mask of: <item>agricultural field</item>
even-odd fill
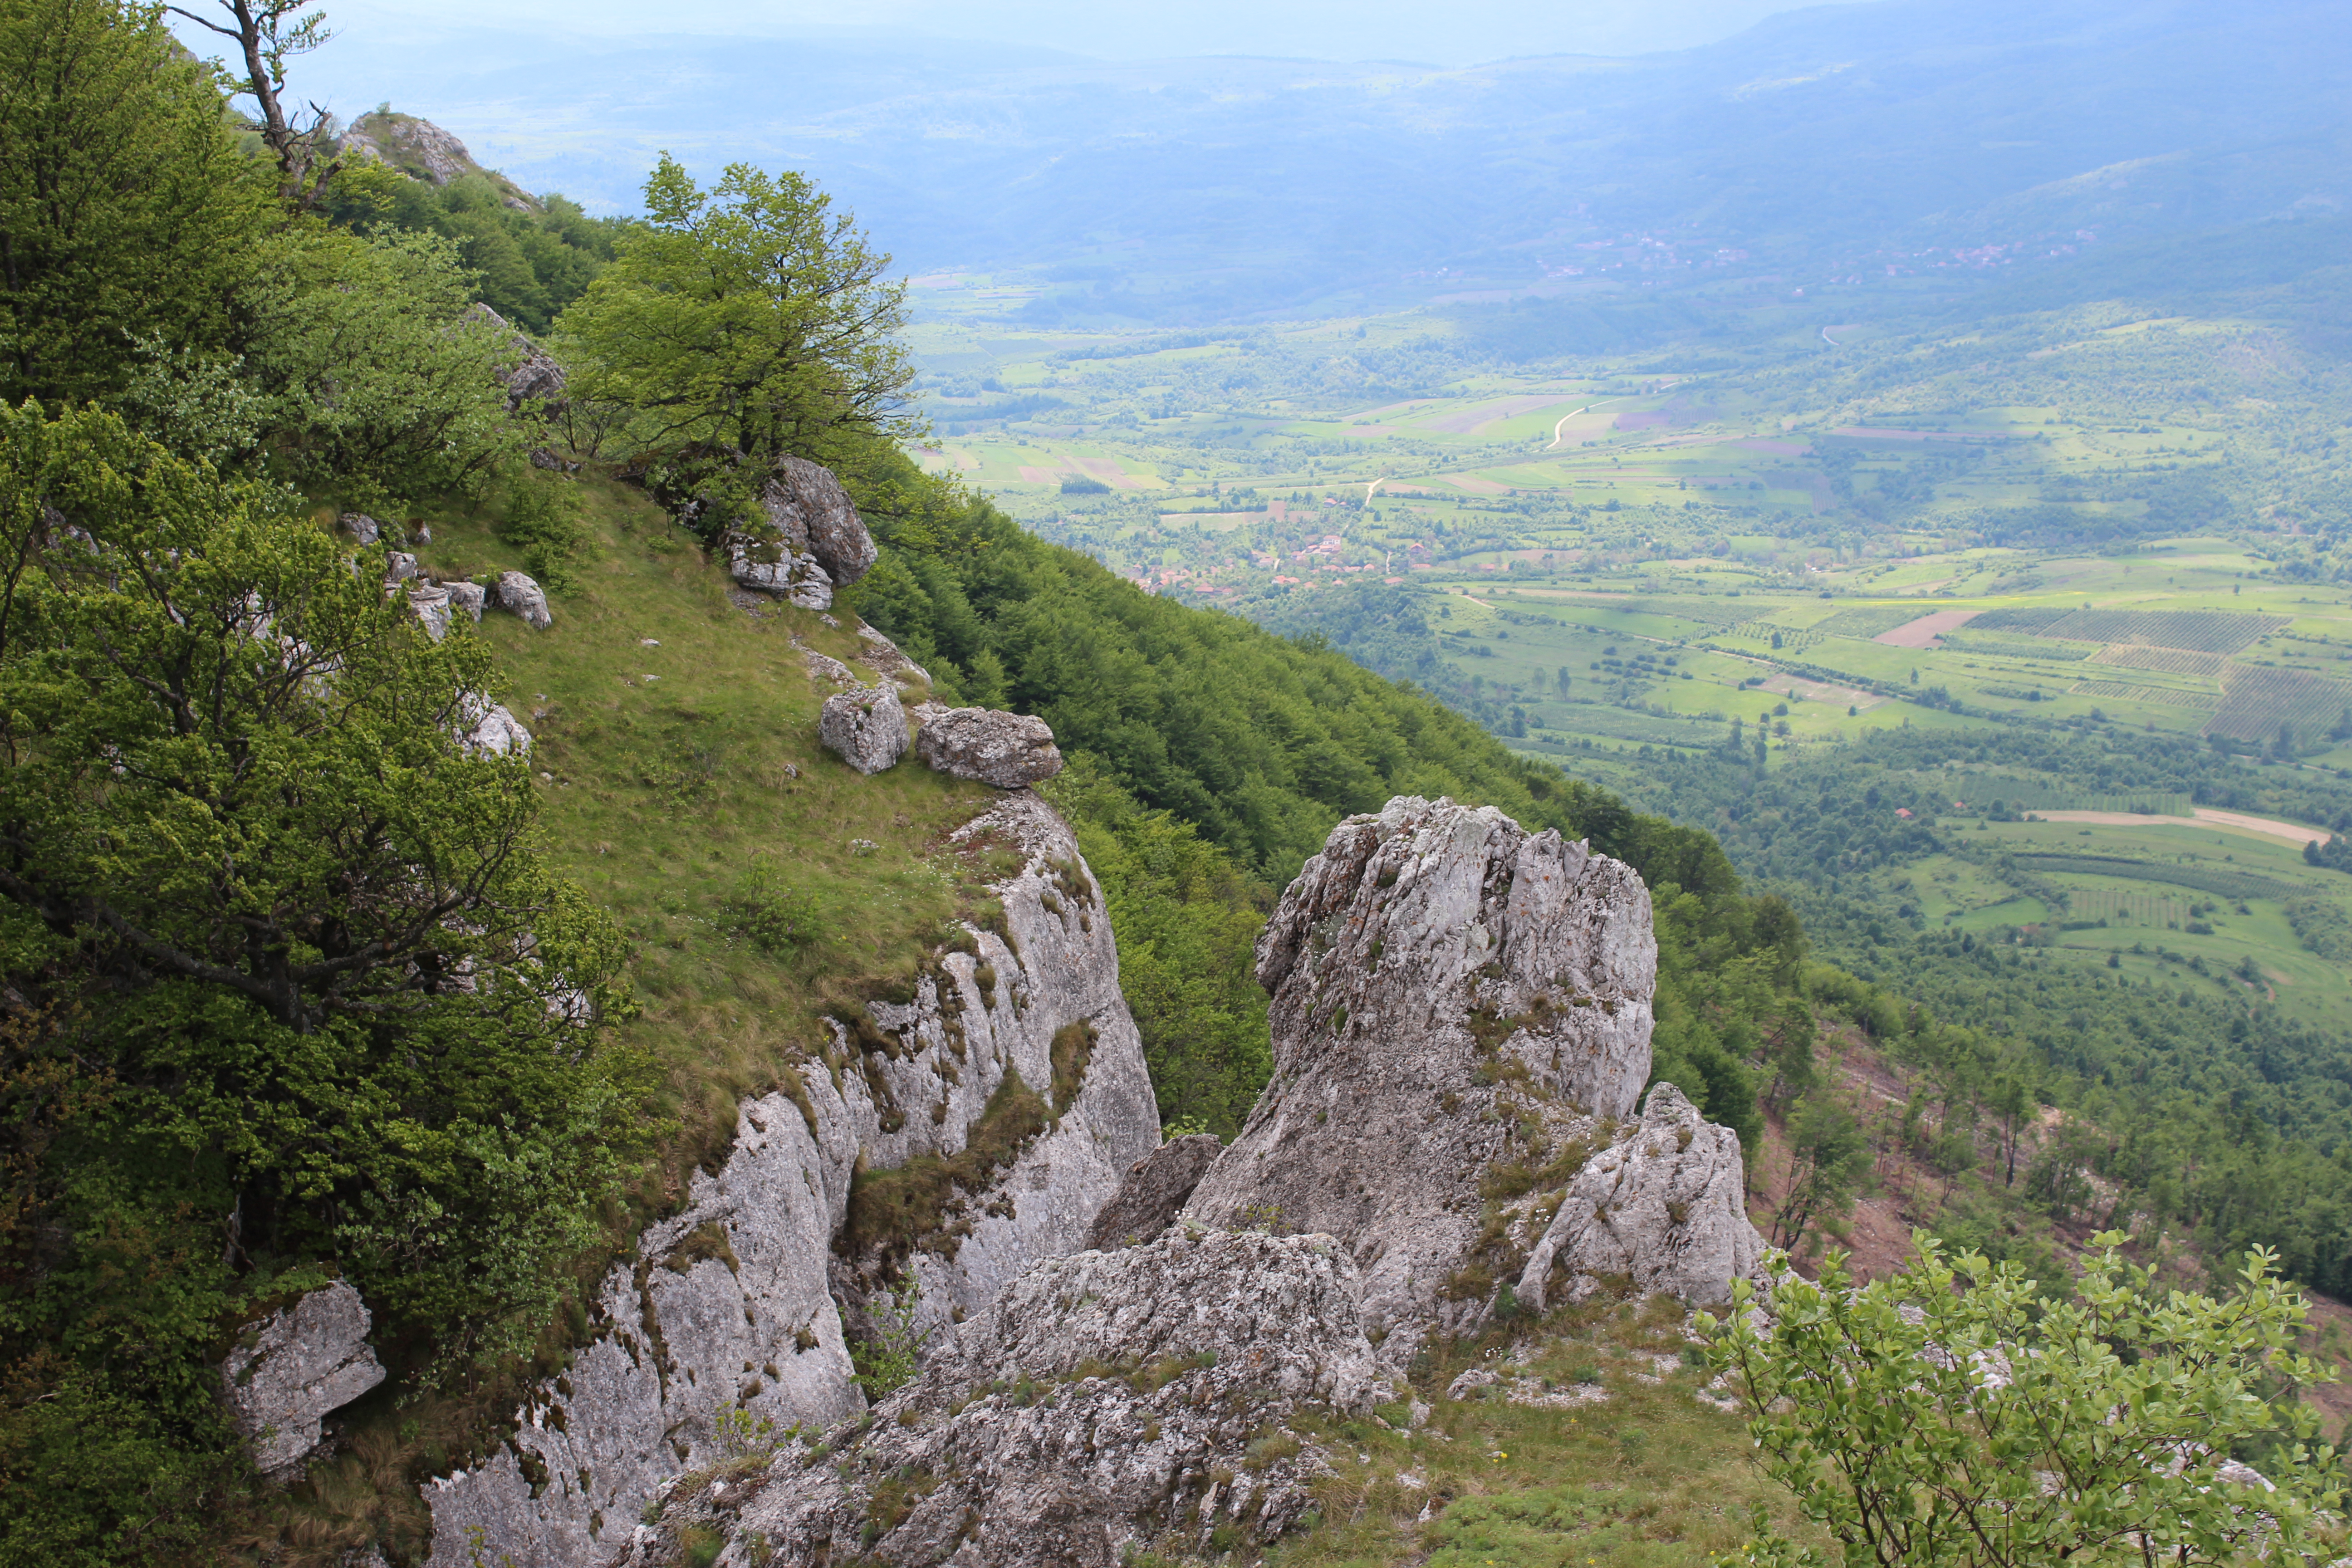
[[[940,316],[922,327],[934,470],[963,477],[1045,535],[1089,552],[1140,586],[1330,640],[1375,670],[1416,682],[1537,758],[1724,832],[1696,802],[1660,794],[1664,763],[1832,778],[1876,738],[1931,742],[1958,755],[1981,737],[2169,738],[2302,805],[2275,833],[2203,819],[2183,783],[2133,789],[2018,766],[1937,776],[1936,843],[1838,884],[1840,895],[1917,927],[2048,946],[2053,960],[2271,1001],[2299,1018],[2332,1022],[2352,999],[2352,876],[2304,863],[2302,836],[2326,837],[2352,759],[2352,568],[2332,564],[2333,514],[2295,499],[2329,491],[2339,411],[2305,384],[2244,368],[2283,353],[2254,320],[2140,319],[2100,306],[2008,325],[1961,344],[1883,322],[1853,347],[1762,331],[1704,352],[1594,358],[1515,370],[1465,354],[1432,313],[1180,334],[1049,334]]]

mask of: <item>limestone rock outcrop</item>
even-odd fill
[[[626,1563],[644,1568],[669,1561],[679,1531],[694,1522],[718,1526],[729,1542],[717,1563],[737,1568],[761,1562],[814,1563],[856,1539],[867,1561],[985,1568],[1110,1568],[1141,1551],[1200,1552],[1221,1527],[1255,1543],[1270,1543],[1310,1505],[1306,1483],[1329,1465],[1280,1425],[1299,1405],[1360,1415],[1394,1392],[1360,1326],[1354,1267],[1331,1237],[1176,1231],[1145,1247],[1064,1258],[1034,1267],[955,1335],[913,1383],[880,1406],[867,1434],[837,1433],[824,1450],[792,1442],[764,1470],[669,1500],[661,1525],[640,1532]],[[907,1506],[881,1507],[891,1486]]]
[[[1734,1278],[1759,1279],[1764,1242],[1745,1213],[1743,1163],[1737,1132],[1707,1122],[1676,1086],[1663,1081],[1651,1089],[1640,1119],[1626,1125],[1611,1145],[1591,1157],[1571,1181],[1553,1218],[1531,1250],[1516,1289],[1519,1301],[1536,1310],[1588,1293],[1604,1278],[1624,1279],[1640,1294],[1666,1293],[1695,1304],[1716,1305],[1727,1300]]]
[[[1065,765],[1051,730],[1042,719],[981,708],[952,708],[928,702],[916,710],[920,727],[916,742],[917,755],[932,770],[1007,789],[1021,788],[1054,776]]]
[[[889,769],[905,754],[909,740],[907,716],[896,687],[887,683],[837,692],[824,700],[819,713],[819,740],[861,774],[870,775]]]
[[[534,579],[518,570],[500,573],[494,592],[499,606],[520,616],[535,629],[545,629],[551,625],[551,615],[544,591]]]
[[[381,526],[375,519],[367,514],[357,512],[343,512],[339,517],[339,526],[352,536],[362,546],[376,543],[382,535]]]
[[[1017,868],[986,883],[1001,916],[934,953],[900,999],[877,997],[835,1025],[831,1039],[777,1090],[740,1104],[733,1146],[716,1172],[695,1176],[684,1211],[651,1230],[602,1283],[588,1344],[522,1404],[510,1444],[424,1489],[435,1522],[431,1568],[466,1568],[474,1530],[515,1568],[607,1564],[627,1549],[642,1511],[664,1484],[729,1456],[723,1405],[783,1427],[828,1425],[864,1408],[845,1345],[865,1319],[864,1300],[894,1275],[917,1281],[916,1328],[938,1343],[1039,1260],[1076,1252],[1127,1167],[1158,1142],[1158,1120],[1139,1039],[1119,993],[1113,934],[1068,826],[1034,795],[1008,795],[950,837],[947,848],[979,868],[1009,852]],[[921,1185],[944,1169],[957,1179]]]
[[[533,742],[530,732],[505,706],[484,702],[478,699],[471,700],[464,712],[464,723],[458,736],[460,746],[468,751],[488,755],[528,755]]]
[[[486,589],[480,584],[466,580],[441,584],[447,592],[451,616],[462,614],[477,624],[481,620],[488,597]]]
[[[1130,1166],[1115,1195],[1097,1216],[1086,1243],[1089,1248],[1107,1250],[1140,1245],[1157,1237],[1171,1225],[1223,1147],[1213,1134],[1195,1134],[1173,1139]]]
[[[221,1366],[222,1394],[233,1424],[247,1439],[257,1468],[270,1476],[288,1476],[321,1445],[323,1418],[379,1384],[386,1375],[366,1341],[372,1320],[357,1289],[338,1280],[248,1327],[240,1335]]]
[[[1524,1258],[1525,1239],[1489,1231],[1482,1187],[1507,1167],[1527,1173],[1528,1189],[1595,1140],[1600,1120],[1631,1113],[1648,1073],[1656,958],[1648,892],[1630,868],[1549,831],[1529,834],[1497,809],[1400,796],[1379,813],[1343,821],[1286,892],[1257,945],[1257,978],[1270,992],[1275,1076],[1243,1130],[1194,1191],[1187,1215],[1213,1226],[1264,1223],[1339,1237],[1362,1269],[1366,1325],[1378,1335],[1457,1331],[1483,1319]],[[1555,1188],[1575,1170],[1571,1162],[1549,1177]]]
[[[407,595],[409,607],[432,640],[440,641],[445,637],[450,625],[451,594],[447,588],[427,582],[410,586]]]
[[[797,458],[785,457],[760,489],[762,526],[730,525],[720,542],[732,577],[743,588],[783,598],[804,608],[824,610],[830,606],[834,591],[860,580],[877,558],[877,547],[844,489],[830,469]]]
[[[494,374],[506,391],[509,412],[518,411],[528,402],[537,400],[545,415],[560,414],[567,403],[567,375],[562,365],[487,304],[476,302],[468,313],[502,335],[502,357]]]

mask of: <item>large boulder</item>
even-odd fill
[[[625,1563],[641,1568],[671,1562],[686,1530],[716,1527],[729,1541],[718,1564],[815,1563],[856,1540],[866,1563],[992,1568],[1110,1568],[1147,1551],[1193,1557],[1223,1529],[1256,1546],[1270,1543],[1311,1506],[1307,1482],[1332,1468],[1320,1452],[1283,1425],[1295,1410],[1361,1415],[1395,1394],[1360,1326],[1354,1266],[1330,1237],[1177,1232],[1147,1246],[1113,1253],[1087,1252],[1035,1266],[952,1337],[912,1384],[881,1405],[865,1433],[838,1431],[824,1448],[790,1442],[764,1471],[671,1495],[658,1525],[640,1533]]]
[[[824,700],[819,716],[819,740],[861,774],[870,775],[893,766],[906,752],[909,735],[906,713],[895,685],[884,684],[838,692]]]
[[[551,615],[544,591],[531,577],[519,571],[509,571],[499,574],[494,593],[499,606],[520,616],[535,629],[545,629],[551,625]]]
[[[1641,1119],[1623,1126],[1609,1146],[1592,1157],[1571,1181],[1552,1220],[1531,1250],[1516,1289],[1520,1303],[1540,1310],[1565,1294],[1580,1299],[1606,1279],[1622,1280],[1640,1294],[1665,1293],[1693,1303],[1717,1305],[1727,1300],[1734,1278],[1759,1279],[1764,1241],[1746,1215],[1744,1167],[1737,1132],[1706,1121],[1679,1089],[1664,1081],[1651,1089]]]
[[[1524,1264],[1536,1198],[1563,1184],[1603,1136],[1603,1121],[1632,1112],[1648,1074],[1655,956],[1649,894],[1631,868],[1549,831],[1530,835],[1499,810],[1405,796],[1340,824],[1286,892],[1257,945],[1257,979],[1268,989],[1275,1076],[1244,1128],[1192,1194],[1187,1215],[1209,1226],[1266,1224],[1339,1237],[1363,1270],[1366,1321],[1376,1333],[1458,1332],[1482,1320]]]
[[[477,697],[466,700],[457,738],[461,748],[472,753],[494,756],[525,756],[531,749],[532,738],[530,732],[504,705],[493,704]]]
[[[762,488],[761,505],[769,524],[794,548],[812,555],[835,587],[845,587],[860,580],[878,559],[877,546],[843,487],[830,469],[793,456],[780,459],[773,478]]]
[[[1148,1243],[1169,1228],[1223,1149],[1222,1142],[1212,1133],[1174,1138],[1129,1167],[1117,1193],[1097,1216],[1087,1238],[1087,1247],[1106,1250]]]
[[[234,1426],[247,1438],[257,1469],[279,1478],[290,1474],[322,1444],[322,1418],[375,1387],[387,1375],[366,1342],[372,1319],[357,1289],[339,1280],[248,1326],[228,1352],[220,1372],[222,1394]]]
[[[916,743],[917,756],[935,771],[1006,789],[1024,787],[1054,776],[1065,765],[1050,727],[1038,718],[979,708],[950,708],[939,703],[924,703],[916,711],[921,726]]]
[[[447,587],[427,582],[415,584],[408,589],[407,597],[410,608],[431,639],[437,642],[445,637],[450,625],[452,596]]]
[[[465,614],[473,623],[480,623],[487,600],[487,590],[480,584],[467,581],[458,581],[442,584],[447,594],[451,616]]]
[[[730,575],[740,587],[784,600],[799,607],[822,611],[831,606],[834,581],[814,556],[803,550],[794,550],[789,541],[773,534],[730,529],[722,542]]]

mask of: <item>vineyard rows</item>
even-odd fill
[[[2132,668],[2203,679],[2214,679],[2221,675],[2227,661],[2224,656],[2171,648],[2133,645],[2107,645],[2092,656],[2091,663]]]
[[[2305,887],[2252,873],[2227,870],[2200,863],[2159,863],[2109,857],[2044,854],[2021,854],[2013,857],[2019,867],[2037,872],[2102,876],[2190,887],[2231,899],[2282,898],[2308,890]]]
[[[2252,742],[2263,742],[2277,738],[2283,726],[2290,727],[2298,740],[2324,734],[2352,711],[2352,687],[2296,671],[2233,666],[2223,678],[2225,698],[2218,713],[2205,727],[2205,733]]]
[[[2220,706],[2221,700],[2214,694],[2191,691],[2175,688],[2095,679],[2084,679],[2076,682],[2070,689],[2074,694],[2210,710]]]

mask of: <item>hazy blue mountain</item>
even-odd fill
[[[810,169],[910,268],[1030,268],[1069,287],[1062,309],[1162,318],[1377,305],[1475,289],[1590,286],[1566,279],[1580,245],[1645,233],[1659,242],[1623,278],[1657,288],[1897,268],[1959,277],[2032,260],[2057,268],[2138,238],[2338,211],[2352,195],[2352,4],[2331,0],[2221,7],[2152,0],[1894,0],[1787,13],[1717,45],[1633,58],[1531,58],[1461,69],[1245,58],[1118,63],[942,39],[843,32],[794,39],[436,37],[334,60],[340,100],[356,108],[382,98],[445,124],[522,183],[625,206],[657,148],[708,170],[732,157]]]

